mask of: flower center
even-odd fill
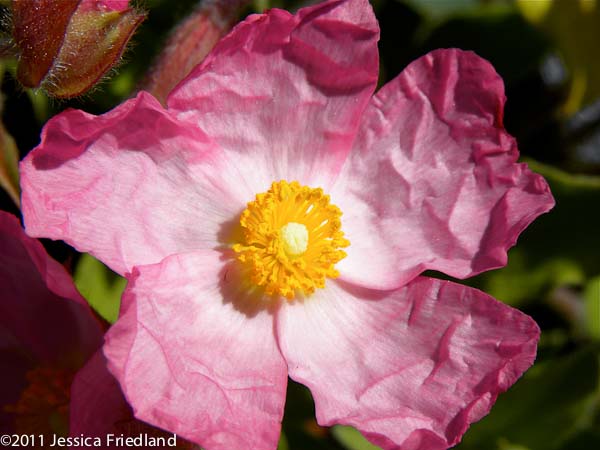
[[[288,256],[295,256],[303,254],[306,250],[308,246],[308,231],[305,225],[294,222],[289,222],[289,223],[280,228],[280,237],[282,240],[284,250]]]
[[[3,410],[14,415],[15,432],[22,434],[31,434],[51,436],[55,434],[62,436],[68,435],[70,388],[74,374],[73,370],[42,366],[33,369],[26,374],[26,378],[29,384],[22,392],[20,398],[15,404],[5,406]]]
[[[341,211],[337,206],[330,204],[328,195],[324,195],[322,188],[309,188],[298,183],[282,180],[273,183],[268,191],[257,195],[254,201],[249,202],[240,219],[240,224],[243,230],[244,242],[235,244],[232,249],[237,253],[237,259],[246,265],[250,270],[250,279],[255,285],[263,287],[268,295],[280,295],[292,300],[298,293],[310,294],[325,286],[325,277],[335,278],[340,274],[333,266],[347,255],[342,249],[350,244],[341,230]]]

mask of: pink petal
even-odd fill
[[[307,185],[327,187],[338,172],[353,142],[362,113],[375,87],[378,76],[378,56],[376,43],[379,35],[379,29],[371,7],[366,0],[335,0],[302,9],[294,16],[283,10],[273,9],[262,15],[253,15],[240,24],[216,46],[210,55],[173,91],[168,100],[169,107],[178,112],[178,118],[194,122],[226,151],[233,153],[240,164],[260,173],[263,184],[254,187],[254,193],[266,190],[271,182],[282,179],[295,180]]]
[[[4,408],[8,405],[14,405],[18,402],[23,390],[27,387],[26,373],[31,369],[31,362],[18,346],[13,346],[12,338],[0,324],[0,369],[2,372],[2,383],[0,383],[0,433],[5,434],[13,433],[15,429],[13,417],[13,413],[9,412]]]
[[[102,352],[98,351],[82,369],[78,372],[73,381],[71,392],[70,415],[70,424],[69,431],[71,436],[76,437],[84,436],[89,437],[98,437],[106,444],[108,435],[138,437],[141,433],[151,437],[169,438],[172,434],[162,431],[134,418],[131,408],[125,400],[118,382],[108,370],[106,360]],[[116,447],[110,444],[102,447],[108,449]],[[177,443],[182,444],[183,440],[178,438]],[[85,446],[70,448],[85,448]]]
[[[252,193],[246,192],[220,157],[215,147],[195,128],[180,125],[150,94],[142,93],[109,113],[96,117],[80,111],[70,110],[50,120],[43,131],[41,144],[22,161],[21,170],[23,212],[28,235],[64,240],[82,252],[90,252],[120,274],[128,273],[134,265],[158,262],[170,254],[193,249],[214,248],[228,233],[228,222],[237,216]]]
[[[277,330],[280,347],[287,361],[291,377],[309,387],[315,400],[317,420],[321,425],[346,424],[358,428],[374,443],[385,449],[422,450],[445,449],[458,442],[470,423],[478,420],[488,412],[498,394],[513,384],[534,360],[540,330],[531,318],[477,290],[446,281],[419,277],[401,289],[386,292],[374,291],[334,282],[308,299],[281,307],[277,317]]]
[[[544,179],[530,171],[525,164],[516,164],[518,153],[515,140],[502,127],[504,96],[503,82],[490,64],[473,53],[456,50],[437,50],[415,61],[398,77],[379,90],[367,110],[353,152],[332,194],[333,200],[343,211],[343,228],[352,245],[347,250],[349,256],[338,264],[343,279],[374,288],[394,288],[402,285],[424,270],[430,268],[461,278],[506,265],[506,250],[514,245],[520,232],[539,215],[551,209],[555,202]]]
[[[109,361],[109,368],[119,381],[138,418],[197,443],[207,450],[256,449],[275,449],[278,441],[286,391],[287,373],[285,363],[276,345],[271,311],[253,305],[247,295],[242,294],[236,277],[219,252],[205,251],[168,257],[160,264],[136,268],[124,295],[121,317],[108,333],[105,353]]]
[[[0,368],[2,375],[0,386],[0,433],[14,433],[14,414],[5,410],[5,406],[16,404],[29,383],[26,378],[27,373],[36,366],[50,366],[68,369],[76,368],[98,348],[102,340],[102,330],[86,303],[76,290],[71,279],[63,267],[48,256],[40,242],[25,235],[20,223],[16,217],[0,210]]]
[[[71,436],[78,436],[82,434],[85,436],[105,438],[109,433],[120,434],[125,431],[118,425],[127,423],[132,417],[131,409],[125,399],[117,382],[106,367],[106,361],[102,352],[98,351],[77,374],[74,379],[71,390],[70,417],[70,424],[69,431]]]
[[[48,256],[40,242],[25,235],[17,218],[0,210],[0,291],[1,295],[0,310],[0,335],[2,339],[0,350],[12,352],[27,357],[30,363],[47,363],[74,366],[91,355],[102,341],[102,332],[100,324],[94,317],[86,302],[77,291],[70,277],[62,266]]]

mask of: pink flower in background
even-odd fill
[[[119,319],[108,334],[105,355],[137,417],[197,443],[208,450],[275,449],[279,436],[288,375],[309,387],[315,399],[317,421],[322,425],[349,424],[385,449],[435,450],[456,444],[469,425],[487,413],[499,393],[508,388],[534,361],[539,330],[532,319],[478,291],[458,284],[419,276],[426,268],[462,278],[506,264],[506,251],[530,222],[554,205],[546,181],[519,163],[515,140],[503,129],[504,84],[489,63],[469,52],[442,49],[420,58],[373,96],[378,72],[378,25],[366,0],[340,0],[302,9],[295,15],[276,9],[241,22],[169,96],[167,111],[146,92],[99,117],[71,109],[51,120],[44,129],[41,144],[21,163],[24,216],[29,234],[59,239],[94,255],[129,279]]]
[[[101,346],[103,333],[101,325],[75,287],[70,277],[63,267],[47,255],[41,243],[25,235],[17,218],[7,213],[0,211],[0,306],[0,364],[2,368],[2,382],[0,386],[0,434],[35,435],[34,448],[48,448],[56,436],[99,436],[105,444],[107,433],[135,437],[141,434],[157,437],[169,437],[168,433],[157,429],[135,419],[116,381],[107,370],[103,355],[97,351]],[[179,437],[176,448],[196,448]],[[45,445],[41,446],[40,435],[44,435]]]
[[[200,449],[200,448],[172,434],[153,427],[135,419],[131,410],[123,395],[118,383],[106,367],[106,361],[102,352],[98,351],[76,375],[71,388],[70,419],[70,435],[81,440],[81,436],[92,438],[98,438],[103,445],[99,448],[108,449],[115,448],[115,442],[108,441],[107,436],[112,435],[116,437],[124,436],[136,439],[147,437],[148,445],[135,444],[136,448],[185,449]],[[90,448],[85,443],[79,446],[71,446],[71,448]],[[94,439],[89,439],[87,443],[94,443]]]
[[[17,218],[0,210],[0,321],[2,381],[0,385],[0,433],[50,435],[68,435],[69,391],[72,379],[75,373],[102,343],[102,330],[85,301],[77,291],[70,277],[62,266],[48,256],[40,242],[25,235]]]

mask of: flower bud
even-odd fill
[[[64,98],[74,97],[89,89],[113,66],[118,62],[130,37],[146,15],[128,7],[128,0],[12,0],[12,34],[18,53],[17,77],[24,86],[34,88],[42,87],[50,96]]]
[[[237,18],[241,7],[249,3],[249,0],[204,0],[190,16],[177,26],[151,70],[143,85],[143,89],[150,92],[158,99],[164,103],[169,93],[180,81],[184,79],[197,64],[201,62],[223,35],[229,31]]]

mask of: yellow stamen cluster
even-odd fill
[[[347,255],[340,249],[350,244],[341,230],[341,212],[339,208],[331,204],[329,196],[324,194],[322,189],[302,186],[297,182],[282,181],[273,183],[268,191],[257,195],[254,201],[249,202],[240,219],[240,224],[243,230],[244,242],[232,246],[239,260],[249,268],[251,281],[256,285],[262,286],[268,295],[280,295],[292,300],[298,293],[311,294],[318,288],[324,288],[326,277],[335,278],[340,274],[333,266]]]

